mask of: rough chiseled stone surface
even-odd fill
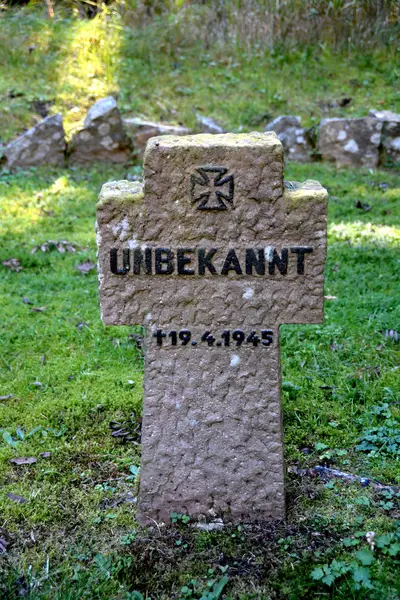
[[[107,97],[95,103],[88,112],[85,120],[83,129],[77,132],[73,135],[69,149],[69,164],[75,165],[99,162],[125,163],[131,159],[131,143],[125,132],[119,110],[116,102],[113,97]]]
[[[396,163],[400,163],[400,115],[387,110],[371,110],[369,114],[383,122],[382,137],[383,157],[384,163],[389,159]]]
[[[165,135],[176,135],[180,136],[190,134],[190,130],[185,127],[148,121],[138,118],[123,118],[123,124],[128,136],[132,141],[135,152],[141,157],[143,156],[147,142],[150,138]]]
[[[374,168],[378,165],[382,131],[382,122],[375,118],[371,117],[365,117],[354,119],[331,118],[322,120],[320,124],[319,139],[318,147],[323,159],[335,162],[338,167],[342,166],[365,167]]]
[[[44,165],[50,165],[63,166],[65,162],[66,143],[62,117],[59,113],[46,118],[11,142],[4,149],[4,154],[6,158],[8,167],[12,169],[17,167],[21,168],[25,168]]]
[[[215,514],[234,521],[250,521],[284,517],[284,472],[280,392],[279,325],[283,323],[317,323],[323,318],[323,273],[326,249],[326,191],[316,182],[283,186],[283,149],[275,133],[204,135],[181,137],[161,137],[150,140],[145,156],[144,183],[115,182],[103,185],[97,212],[97,236],[99,252],[99,283],[103,321],[107,324],[142,324],[146,326],[145,370],[141,475],[139,509],[141,522],[168,520],[171,512],[188,513],[194,516]],[[289,256],[288,274],[242,275],[232,271],[227,275],[113,275],[110,270],[110,249],[145,248],[218,248],[213,261],[219,272],[225,253],[233,247],[244,265],[242,254],[246,248],[263,248],[268,259],[274,247],[313,246],[313,252],[306,255],[305,273],[298,275],[295,255]],[[232,206],[220,211],[198,210],[190,195],[191,175],[204,165],[224,167],[234,178],[235,185]],[[216,347],[199,340],[207,329],[218,339],[223,330],[239,328],[246,332],[272,329],[275,341],[269,346],[247,344]],[[160,348],[152,334],[158,329],[168,330],[190,329],[197,346],[172,346],[167,340]]]
[[[285,153],[285,159],[304,163],[312,161],[312,147],[307,135],[307,130],[301,127],[301,118],[297,116],[279,116],[274,120],[267,124],[265,128],[266,132],[271,131],[275,132],[282,143]]]

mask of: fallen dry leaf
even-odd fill
[[[140,334],[133,333],[128,336],[128,339],[133,341],[136,343],[137,347],[139,350],[143,348],[144,339],[143,336],[139,335]]]
[[[3,266],[4,266],[8,267],[11,271],[18,272],[22,270],[23,268],[21,264],[20,263],[19,259],[13,258],[11,258],[4,261],[2,261]]]
[[[386,191],[389,189],[390,189],[390,185],[387,183],[384,182],[376,184],[377,186],[380,190],[385,192]]]
[[[52,217],[56,214],[55,213],[53,210],[47,210],[43,208],[40,209],[41,214],[45,216]]]
[[[358,199],[355,203],[355,207],[359,209],[361,209],[367,212],[371,210],[371,206],[366,203],[364,203],[359,200]]]
[[[74,252],[80,247],[76,243],[65,240],[50,240],[42,244],[35,246],[31,250],[32,255],[39,250],[43,252],[47,252],[53,250],[55,250],[63,254],[66,252]]]
[[[42,306],[44,307],[35,307],[31,309],[30,308],[30,312],[45,312],[47,310],[47,306]]]
[[[348,106],[352,101],[352,98],[350,97],[342,97],[338,102],[339,106],[342,107]]]
[[[324,298],[326,300],[336,300],[337,298],[337,296],[329,295],[325,295]]]
[[[9,499],[20,504],[26,503],[27,501],[25,498],[19,495],[12,493],[8,493],[6,494]]]
[[[76,266],[77,269],[84,274],[86,274],[96,268],[96,264],[90,261],[86,261],[77,265]]]
[[[18,465],[29,465],[33,464],[37,462],[37,458],[33,457],[21,457],[17,458],[14,458],[9,460],[9,462]]]
[[[385,330],[384,334],[386,338],[392,339],[396,342],[400,341],[399,340],[399,333],[397,330],[391,329],[387,329],[389,330]]]
[[[134,412],[127,421],[119,422],[115,421],[111,421],[109,425],[111,432],[111,437],[120,439],[123,442],[131,442],[138,445],[141,441],[142,418]]]

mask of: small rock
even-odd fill
[[[224,524],[222,520],[223,519],[216,519],[215,521],[208,523],[203,523],[201,522],[194,524],[194,527],[199,530],[208,532],[221,530],[224,528]]]
[[[349,166],[354,167],[361,167],[376,168],[379,160],[379,148],[381,143],[382,133],[382,122],[375,118],[370,117],[352,119],[332,118],[322,120],[320,124],[319,139],[318,146],[323,159],[334,162],[337,167]]]
[[[11,142],[5,147],[4,152],[7,162],[8,169],[25,168],[46,165],[52,165],[63,166],[65,162],[66,143],[62,117],[60,113],[46,118]]]
[[[383,154],[384,152],[383,160],[385,163],[389,159],[396,163],[400,162],[400,115],[387,110],[371,110],[369,114],[383,122],[382,137]]]
[[[73,135],[69,149],[69,164],[73,165],[88,164],[96,162],[127,163],[131,158],[131,143],[125,132],[119,110],[116,102],[114,98],[110,96],[96,102],[88,112],[85,120],[83,129],[77,132]]]
[[[286,160],[304,163],[312,161],[312,147],[307,134],[307,130],[301,127],[301,118],[297,116],[280,116],[266,125],[265,130],[267,132],[272,131],[276,133],[284,148],[285,156]]]
[[[214,121],[211,117],[207,117],[197,114],[196,117],[197,124],[199,128],[202,133],[206,133],[217,134],[226,133],[226,130]]]
[[[135,152],[142,159],[146,147],[147,141],[153,137],[165,135],[173,135],[177,136],[188,135],[191,133],[189,129],[185,127],[148,121],[137,118],[123,118],[123,124],[128,136],[132,141]]]

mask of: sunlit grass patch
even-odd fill
[[[46,104],[51,115],[60,111],[63,115],[67,135],[86,114],[87,110],[94,101],[111,93],[117,94],[119,87],[117,73],[120,61],[120,45],[121,33],[119,25],[102,13],[93,20],[82,20],[60,14],[53,21],[42,17],[41,11],[26,15],[27,9],[15,14],[0,15],[0,62],[4,67],[0,80],[0,95],[7,98],[0,120],[0,137],[6,139],[34,123],[34,115],[39,118],[37,103]],[[12,80],[6,75],[12,71]]]
[[[332,242],[336,241],[347,242],[357,245],[371,244],[377,246],[385,246],[400,247],[400,227],[392,226],[385,226],[373,223],[364,223],[359,221],[355,221],[351,223],[332,223],[329,227],[329,234]]]

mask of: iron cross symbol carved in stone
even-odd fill
[[[192,174],[190,180],[190,190],[192,203],[198,203],[197,210],[227,210],[228,204],[233,205],[234,187],[234,179],[233,175],[226,175],[228,169],[221,167],[208,166],[210,167],[200,167],[196,169],[196,174]]]

